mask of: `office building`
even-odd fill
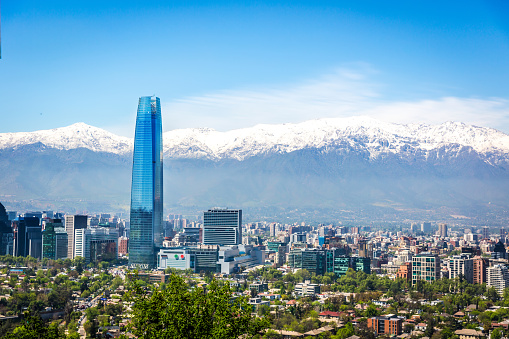
[[[134,146],[131,195],[129,254],[129,267],[134,268],[148,269],[156,267],[156,252],[162,246],[163,238],[163,169],[162,128],[160,98],[147,96],[139,99],[136,123]]]
[[[75,249],[74,258],[79,256],[85,258],[85,263],[104,261],[102,260],[109,261],[116,259],[118,256],[118,233],[115,229],[104,227],[91,227],[93,228],[79,229],[75,230]]]
[[[67,258],[74,259],[75,249],[75,242],[74,238],[76,230],[81,229],[85,229],[87,226],[87,215],[65,215],[65,229],[67,233],[68,239],[68,249]]]
[[[326,256],[326,252],[323,250],[314,248],[310,249],[304,248],[295,248],[297,249],[292,249],[288,255],[288,265],[294,269],[305,269],[311,273],[318,275],[323,275],[326,270],[326,264],[325,260]]]
[[[410,228],[410,232],[414,234],[415,234],[420,231],[420,225],[417,223],[412,223]]]
[[[22,257],[31,256],[40,259],[42,255],[42,229],[39,218],[35,217],[20,217],[13,222],[14,226],[14,256],[24,256]]]
[[[312,296],[316,296],[314,295],[320,294],[320,286],[317,284],[312,284],[308,282],[304,282],[306,283],[300,283],[296,284],[294,290],[294,294],[301,297]]]
[[[418,280],[424,280],[427,282],[432,282],[440,278],[440,260],[438,256],[430,253],[423,252],[412,257],[412,285],[416,284]]]
[[[265,251],[249,245],[222,246],[214,245],[195,245],[191,246],[187,246],[167,248],[162,248],[158,253],[158,269],[165,269],[169,267],[183,270],[190,269],[197,273],[206,272],[221,273],[228,274],[241,272],[245,269],[253,268],[265,262]]]
[[[242,210],[228,209],[220,209],[211,209],[205,212],[204,212],[203,235],[203,244],[208,245],[237,245],[242,243]]]
[[[495,265],[487,269],[487,285],[495,288],[500,297],[504,295],[504,289],[509,287],[509,272],[508,268],[504,265],[500,264]]]
[[[466,254],[459,255],[455,255],[448,259],[447,260],[447,264],[449,272],[449,278],[451,279],[458,278],[465,279],[468,283],[472,284],[474,279],[474,264],[473,259],[471,259],[470,255]]]
[[[486,227],[486,226],[482,228],[482,239],[489,239],[490,236],[489,227]]]
[[[492,252],[491,253],[491,259],[507,259],[508,257],[504,244],[499,240],[500,241],[496,243]]]
[[[429,222],[425,222],[421,224],[421,232],[423,232],[425,234],[429,234],[431,231],[431,223]]]
[[[448,228],[447,224],[443,223],[440,223],[439,226],[439,236],[442,238],[446,238],[448,235]]]
[[[51,222],[46,222],[45,227],[42,233],[42,258],[46,258],[54,260],[67,258],[68,252],[68,235],[66,231],[61,222],[58,218],[57,220],[51,220]]]
[[[0,202],[0,255],[13,255],[14,239],[14,234],[11,226],[11,222],[4,206]]]

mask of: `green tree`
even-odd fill
[[[501,339],[503,334],[501,330],[498,328],[496,328],[496,330],[495,328],[491,334],[491,339]]]
[[[337,331],[336,335],[332,336],[332,339],[342,339],[347,338],[355,334],[354,328],[351,322],[348,322],[345,326]]]
[[[25,318],[22,325],[15,328],[12,333],[9,333],[4,336],[4,338],[9,339],[61,339],[59,338],[65,339],[66,337],[63,328],[59,328],[57,324],[52,324],[48,326],[44,323],[40,317],[34,316],[28,313],[25,313]]]
[[[252,306],[248,304],[247,299],[242,297],[232,298],[229,284],[220,285],[214,278],[206,288],[200,287],[190,289],[182,277],[172,274],[164,291],[157,287],[143,288],[138,284],[136,279],[130,279],[129,293],[127,295],[128,300],[134,302],[132,309],[132,321],[129,326],[133,335],[139,338],[184,338],[214,338],[235,339],[244,335],[244,338],[251,338],[270,325],[267,318],[255,318],[251,317]]]

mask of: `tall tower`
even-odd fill
[[[149,269],[156,267],[156,249],[162,246],[163,236],[163,216],[162,212],[163,202],[163,176],[162,129],[160,101],[158,97],[147,96],[139,99],[136,123],[134,146],[131,197],[130,226],[129,253],[129,268]]]

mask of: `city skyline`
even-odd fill
[[[500,1],[430,2],[420,4],[395,1],[380,3],[373,1],[358,3],[314,1],[262,3],[239,2],[235,4],[200,1],[195,3],[154,1],[141,4],[134,1],[88,2],[68,2],[57,0],[49,2],[2,2],[2,58],[0,62],[0,111],[3,121],[0,132],[31,131],[66,126],[80,121],[132,138],[135,118],[134,97],[154,93],[163,98],[163,111],[175,113],[172,119],[163,119],[165,131],[188,127],[208,127],[223,131],[266,123],[294,123],[319,118],[366,115],[392,122],[416,122],[437,123],[452,120],[495,128],[509,133],[509,88],[506,80],[509,73],[509,29],[505,14],[509,12],[509,4]],[[146,64],[158,72],[146,72]]]

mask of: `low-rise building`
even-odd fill
[[[313,296],[320,293],[320,286],[316,284],[306,283],[300,283],[295,285],[295,294],[298,296]]]
[[[372,330],[378,334],[387,334],[400,335],[402,332],[402,319],[398,318],[385,317],[381,316],[382,317],[373,317],[367,319],[367,324],[368,328]]]

